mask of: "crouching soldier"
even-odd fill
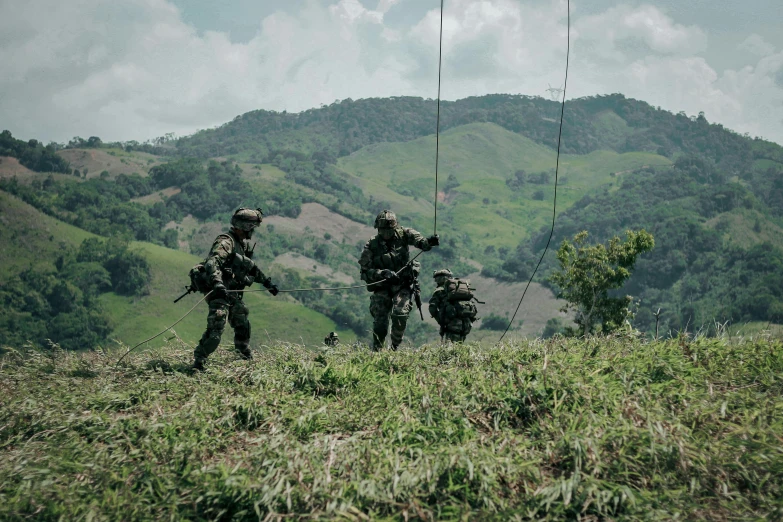
[[[324,345],[332,347],[338,346],[339,344],[339,338],[337,333],[335,332],[330,332],[324,339]]]
[[[241,356],[249,360],[252,356],[249,348],[251,332],[247,306],[243,302],[243,289],[255,282],[259,282],[273,295],[278,295],[279,289],[263,273],[252,260],[253,253],[248,244],[254,230],[261,224],[263,215],[260,209],[239,208],[231,217],[231,230],[218,236],[214,242],[207,258],[203,265],[197,265],[190,274],[192,280],[194,271],[199,272],[204,282],[204,289],[212,291],[206,298],[209,308],[207,328],[194,352],[194,369],[203,370],[206,359],[219,345],[227,319],[234,330],[234,345]]]
[[[476,320],[477,309],[473,301],[480,302],[473,295],[469,280],[453,278],[452,272],[448,269],[442,269],[434,272],[433,276],[437,286],[429,302],[429,313],[440,324],[440,335],[443,340],[454,342],[464,342],[472,327],[472,323]]]
[[[419,262],[410,263],[409,245],[428,252],[433,246],[439,245],[439,238],[436,234],[427,239],[414,229],[399,226],[395,214],[388,210],[383,210],[377,216],[374,226],[379,232],[365,244],[359,261],[362,281],[370,285],[366,288],[373,293],[370,299],[370,311],[373,318],[373,350],[377,351],[384,347],[387,334],[391,322],[391,339],[392,349],[396,350],[402,341],[413,300],[418,290],[418,283],[417,279],[420,268]]]

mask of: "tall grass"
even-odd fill
[[[0,520],[287,520],[310,519],[380,520],[443,519],[507,520],[774,519],[783,515],[783,344],[765,339],[731,343],[717,339],[677,340],[653,343],[617,338],[520,343],[500,346],[424,346],[414,351],[375,353],[349,346],[317,352],[283,342],[257,353],[253,362],[240,361],[231,350],[218,350],[203,375],[188,372],[191,354],[179,344],[131,356],[115,369],[116,356],[27,351],[6,353],[0,364]]]

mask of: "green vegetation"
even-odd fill
[[[103,353],[13,351],[0,360],[0,449],[0,518],[10,521],[36,519],[146,520],[369,519],[507,520],[512,519],[597,520],[775,520],[783,516],[783,455],[779,433],[783,432],[783,344],[761,339],[733,344],[720,339],[677,339],[652,344],[618,337],[498,346],[425,346],[418,350],[374,354],[347,346],[316,352],[291,344],[276,344],[257,352],[253,362],[240,361],[228,349],[217,350],[205,374],[189,375],[190,348],[175,343],[165,349],[131,355],[119,368]]]
[[[104,344],[111,330],[111,321],[98,300],[103,293],[112,292],[120,295],[135,296],[145,294],[151,277],[149,264],[140,254],[128,250],[128,243],[117,239],[102,241],[96,238],[89,238],[84,240],[78,249],[68,248],[62,249],[54,264],[55,270],[31,267],[21,272],[18,277],[7,282],[0,290],[0,346],[18,346],[29,340],[39,345],[55,343],[72,350]]]
[[[99,294],[94,305],[107,319],[112,331],[100,336],[110,339],[107,344],[96,339],[75,346],[63,341],[63,347],[93,348],[99,345],[105,348],[115,346],[117,341],[132,345],[163,330],[185,314],[199,298],[190,296],[176,305],[171,303],[183,290],[189,269],[201,259],[196,256],[149,243],[131,242],[123,262],[141,256],[150,268],[150,278],[143,295],[130,295],[119,287]],[[0,263],[7,268],[0,277],[0,287],[4,290],[14,288],[22,272],[58,274],[57,261],[64,253],[78,250],[83,241],[96,236],[46,215],[6,193],[0,191],[0,213],[4,226],[0,228],[0,242],[16,247],[0,250]],[[279,296],[274,298],[264,292],[246,294],[245,298],[250,309],[254,346],[275,339],[283,338],[291,331],[297,331],[297,340],[317,346],[328,331],[337,331],[347,343],[357,336],[344,325],[336,323],[320,313],[306,308],[289,297]],[[206,308],[203,304],[175,327],[175,332],[165,336],[178,335],[193,345],[198,341],[206,325]],[[37,323],[25,315],[18,329],[22,341],[38,341],[40,337],[33,328]],[[69,325],[75,329],[91,330],[88,322]],[[134,274],[118,264],[116,274]],[[25,285],[20,291],[22,297],[33,290]],[[56,330],[47,331],[51,339],[56,339]],[[151,346],[161,345],[162,338],[152,342]],[[0,341],[0,345],[19,346],[15,342],[10,344]],[[125,281],[132,284],[133,277]],[[10,308],[3,313],[12,314]],[[25,335],[29,324],[29,335]]]
[[[561,312],[574,312],[574,321],[578,330],[566,329],[567,333],[585,336],[597,333],[611,333],[623,327],[633,316],[632,308],[633,300],[632,296],[614,297],[609,296],[610,291],[619,290],[630,276],[638,256],[653,249],[654,245],[654,237],[642,229],[641,231],[626,231],[627,239],[623,241],[617,236],[610,238],[607,244],[586,245],[588,233],[584,231],[576,235],[572,241],[564,240],[557,252],[557,258],[560,266],[550,277],[550,281],[559,289],[557,296],[566,302]]]
[[[656,248],[639,260],[635,275],[628,281],[627,292],[642,300],[633,325],[648,332],[654,331],[654,311],[661,307],[660,326],[662,332],[674,332],[688,328],[714,330],[717,323],[755,321],[779,322],[783,315],[783,247],[774,231],[779,230],[773,210],[760,201],[752,187],[733,181],[713,163],[699,158],[683,156],[669,169],[646,169],[624,174],[618,190],[587,196],[558,217],[553,243],[586,229],[599,241],[605,241],[631,227],[645,228],[656,237]],[[521,243],[516,252],[502,267],[507,271],[527,278],[546,243],[550,230],[546,226],[531,241]],[[755,222],[744,219],[745,230],[738,224],[733,228],[743,239],[737,239],[721,231],[723,218],[749,213],[764,221],[768,233],[754,232]],[[547,258],[544,263],[542,280],[554,269],[553,259]]]
[[[0,156],[10,156],[18,159],[22,165],[34,171],[43,172],[56,172],[70,174],[71,170],[68,162],[56,154],[57,149],[56,144],[52,144],[45,146],[33,138],[27,142],[13,138],[11,131],[5,130],[0,133]]]
[[[297,218],[306,203],[317,202],[353,221],[368,224],[380,208],[393,208],[406,224],[426,233],[432,228],[435,101],[408,97],[346,101],[296,114],[256,111],[240,116],[223,126],[180,139],[167,135],[146,143],[104,143],[99,137],[74,138],[61,154],[96,177],[109,154],[123,163],[106,175],[87,180],[41,175],[19,181],[3,180],[0,188],[12,192],[50,215],[104,236],[120,235],[203,254],[204,244],[236,206],[261,206],[267,214]],[[652,311],[662,307],[661,326],[664,332],[706,327],[727,321],[779,321],[783,311],[779,277],[783,235],[783,150],[776,144],[739,135],[698,115],[672,114],[617,94],[568,101],[559,176],[556,242],[585,229],[601,242],[630,228],[651,230],[659,240],[659,247],[639,264],[636,275],[629,280],[629,291],[642,299],[634,325],[650,333],[654,326]],[[527,281],[548,230],[554,193],[554,163],[559,111],[555,102],[525,96],[491,95],[443,103],[438,218],[443,247],[423,257],[425,275],[431,269],[457,265],[463,274],[472,271],[466,261],[480,262],[482,275],[508,282]],[[321,233],[302,242],[293,234],[270,231],[259,244],[271,253],[298,252],[345,274],[355,274],[355,259],[365,236],[332,241]],[[357,294],[296,296],[311,309],[324,313],[361,336],[365,334],[366,296]],[[59,147],[13,141],[14,146],[51,151]],[[547,256],[540,280],[545,281],[554,266],[554,256]],[[424,342],[432,332],[421,325],[412,338]],[[172,156],[167,163],[140,150]],[[325,284],[317,279],[302,284]]]
[[[205,130],[176,141],[177,152],[183,156],[208,157],[228,157],[260,163],[271,151],[286,149],[309,154],[319,152],[340,158],[373,144],[410,141],[435,133],[436,101],[410,97],[395,97],[383,99],[346,100],[296,114],[261,110],[247,113],[216,129]],[[562,144],[564,153],[581,155],[600,150],[609,150],[617,152],[648,151],[672,158],[680,154],[705,154],[726,168],[734,169],[751,161],[755,150],[774,157],[762,140],[755,142],[717,125],[708,123],[704,115],[693,117],[657,109],[642,101],[626,98],[620,94],[570,100],[566,105]],[[441,102],[441,131],[473,123],[491,123],[552,149],[556,148],[560,107],[558,102],[530,96],[496,94]],[[770,143],[772,152],[777,148]]]

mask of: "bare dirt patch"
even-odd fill
[[[180,193],[182,188],[176,187],[168,187],[148,195],[135,198],[132,198],[131,201],[146,205],[153,205],[158,202],[163,202],[165,199]]]
[[[35,176],[35,172],[20,164],[17,158],[5,156],[0,156],[0,178],[10,178],[15,176],[21,180]]]
[[[274,225],[277,230],[293,233],[311,233],[322,238],[328,233],[333,241],[355,244],[361,241],[365,241],[375,234],[375,230],[369,226],[356,222],[338,214],[317,203],[304,203],[300,214],[296,219],[279,216],[273,216],[264,219],[264,223]]]
[[[88,171],[87,178],[98,177],[103,171],[107,171],[112,179],[121,174],[129,175],[135,173],[145,177],[149,172],[150,168],[161,163],[161,159],[152,155],[138,152],[128,153],[120,151],[97,149],[67,149],[56,152],[70,163],[72,168],[77,169],[83,172],[86,167]]]
[[[339,283],[350,284],[355,282],[352,277],[342,272],[336,271],[329,267],[311,258],[295,253],[286,253],[276,257],[272,264],[277,264],[287,268],[293,268],[304,271],[314,275],[320,276]]]

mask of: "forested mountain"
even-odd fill
[[[267,265],[276,263],[275,274],[287,287],[326,284],[331,276],[356,280],[356,258],[376,212],[385,207],[397,211],[403,224],[430,234],[433,226],[434,200],[435,100],[403,98],[347,100],[297,114],[254,110],[224,125],[147,150],[171,155],[154,157],[135,151],[137,144],[104,144],[96,137],[88,151],[105,148],[104,155],[87,155],[121,161],[125,172],[85,176],[53,176],[43,173],[17,180],[0,173],[0,187],[51,216],[99,235],[151,242],[201,255],[236,206],[263,206],[266,216],[287,221],[292,228],[269,226],[260,238],[259,259]],[[640,299],[636,324],[643,329],[653,329],[652,311],[662,307],[663,328],[673,330],[725,321],[782,321],[783,309],[783,149],[776,144],[743,136],[698,117],[670,113],[618,94],[569,101],[566,106],[558,189],[558,216],[553,245],[585,229],[596,242],[634,228],[646,228],[655,235],[657,248],[642,258],[626,290]],[[539,98],[491,94],[442,104],[438,228],[443,246],[422,258],[425,275],[446,265],[465,275],[481,264],[482,275],[509,282],[525,281],[544,246],[551,217],[559,104]],[[361,336],[367,329],[366,291],[298,296],[299,301]],[[34,141],[23,142],[4,132],[0,154],[21,158],[32,170],[70,172],[72,167],[62,157],[80,158],[81,145],[73,139],[67,154]],[[338,218],[364,231],[361,236],[334,231],[326,225]],[[413,337],[419,342],[435,336],[434,329],[414,321]],[[544,284],[555,260],[552,248],[537,279]],[[329,215],[300,217],[305,205],[316,205]],[[52,286],[37,289],[45,301]],[[424,276],[425,294],[432,291],[432,282]],[[291,255],[301,260],[294,268]]]
[[[347,100],[299,113],[276,112],[260,110],[244,114],[216,129],[205,130],[175,142],[180,155],[202,157],[233,156],[250,161],[264,162],[271,151],[286,149],[310,154],[318,152],[334,157],[345,156],[363,147],[377,143],[408,141],[435,133],[436,100],[409,97],[379,99]],[[564,153],[585,154],[598,150],[613,150],[617,152],[646,151],[669,157],[683,153],[707,154],[720,166],[737,171],[747,168],[755,153],[749,140],[718,125],[708,123],[703,114],[693,118],[655,108],[644,102],[615,94],[573,100],[566,103],[562,149]],[[441,102],[441,130],[471,123],[491,122],[548,147],[556,147],[560,109],[560,103],[536,97],[498,94]]]

